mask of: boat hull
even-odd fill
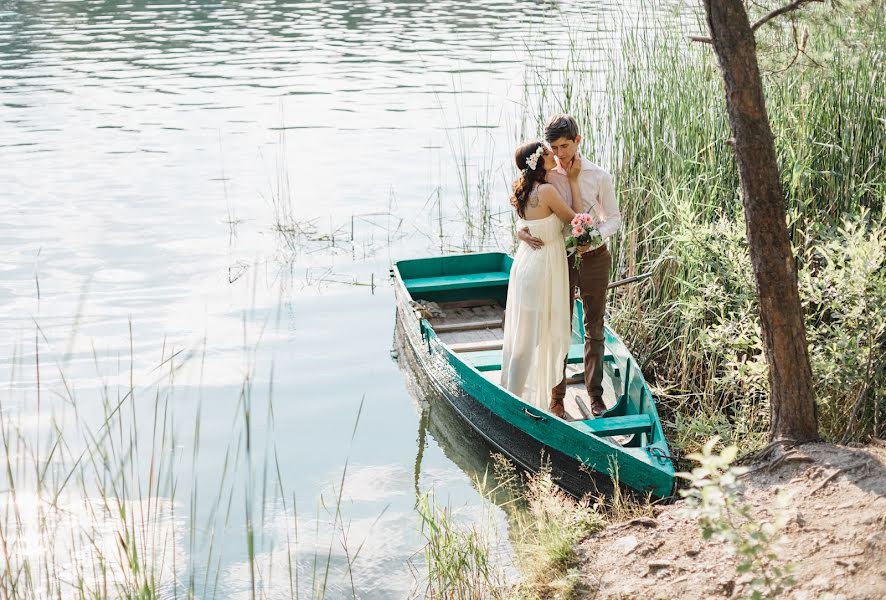
[[[657,497],[667,497],[673,492],[674,472],[649,390],[621,342],[607,328],[607,349],[617,353],[620,368],[632,376],[624,375],[624,402],[613,409],[638,411],[637,405],[654,416],[653,428],[648,437],[656,443],[617,444],[612,438],[591,434],[593,422],[566,422],[527,404],[484,376],[439,339],[429,321],[417,313],[409,303],[414,299],[401,275],[400,265],[413,276],[418,262],[420,268],[446,275],[445,257],[415,261],[401,261],[394,270],[394,282],[398,321],[403,345],[409,351],[418,371],[444,396],[465,421],[496,448],[524,468],[536,471],[547,461],[562,488],[576,496],[597,492],[612,492],[614,481],[631,489]],[[507,291],[500,288],[484,290],[484,295],[491,292],[502,298]],[[510,269],[510,258],[500,254],[504,266],[500,270]],[[477,256],[478,261],[490,262],[492,253]],[[470,257],[460,256],[455,259],[462,266]],[[468,278],[483,279],[478,274]]]

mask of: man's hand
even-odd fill
[[[535,237],[530,234],[528,226],[517,231],[517,238],[522,241],[528,245],[532,248],[537,250],[543,247],[544,243],[540,238]]]

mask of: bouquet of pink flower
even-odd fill
[[[582,246],[589,246],[588,250],[592,250],[601,246],[604,242],[600,234],[595,225],[593,217],[589,214],[585,213],[577,213],[570,223],[572,230],[572,234],[565,239],[566,245],[567,253],[574,254],[574,264],[575,268],[579,268],[582,262],[581,253],[577,249]]]

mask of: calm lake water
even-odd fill
[[[647,27],[646,18],[613,2],[457,1],[170,1],[0,1],[0,271],[0,346],[2,350],[4,457],[17,474],[15,499],[10,481],[0,486],[5,527],[18,503],[24,519],[17,555],[35,564],[51,555],[74,573],[79,543],[120,558],[111,508],[124,506],[163,543],[162,594],[171,597],[193,585],[198,597],[249,598],[254,581],[260,597],[289,597],[296,584],[306,598],[325,580],[327,597],[396,598],[419,596],[423,559],[417,496],[428,492],[466,521],[502,523],[502,514],[486,505],[472,483],[488,451],[470,435],[446,437],[450,422],[427,423],[426,402],[392,358],[394,311],[388,269],[399,258],[470,249],[511,247],[508,191],[512,150],[518,139],[538,134],[532,109],[539,91],[525,84],[534,70],[558,70],[572,43],[587,51],[586,67],[604,72],[621,27]],[[35,460],[70,519],[39,536],[29,514],[47,498],[36,482]],[[104,541],[81,542],[84,520],[103,531]],[[87,442],[110,432],[103,457]],[[495,554],[507,569],[507,537]],[[255,529],[254,562],[247,548],[249,527]]]

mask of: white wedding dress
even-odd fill
[[[526,402],[544,410],[548,409],[552,388],[562,380],[564,361],[571,341],[568,272],[562,221],[553,213],[547,217],[534,220],[518,219],[516,226],[518,230],[528,227],[531,234],[545,242],[541,249],[535,250],[523,242],[519,244],[510,273],[505,315],[501,385]]]

